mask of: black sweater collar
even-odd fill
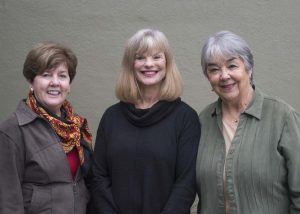
[[[121,102],[121,108],[126,117],[132,124],[136,126],[143,127],[149,126],[159,122],[160,121],[169,115],[176,107],[181,101],[181,100],[182,99],[178,98],[176,100],[172,101],[160,101],[155,104],[150,108],[146,109],[136,109],[134,105],[129,103]]]

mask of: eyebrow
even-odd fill
[[[233,57],[229,59],[225,62],[230,62],[236,59],[237,59],[237,57]]]
[[[212,66],[217,66],[217,64],[213,63],[209,63],[208,62],[207,67]]]
[[[233,61],[233,60],[237,59],[237,57],[233,57],[231,58],[227,60],[226,59],[226,63]],[[207,67],[212,66],[218,66],[218,64],[216,63],[209,63],[208,62]]]

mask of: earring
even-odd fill
[[[30,91],[33,92],[33,88],[31,87],[30,86]]]

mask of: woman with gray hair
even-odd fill
[[[199,197],[198,212],[202,214],[220,213],[233,214],[269,214],[300,213],[300,115],[290,106],[281,100],[267,95],[256,88],[253,82],[253,56],[247,43],[240,37],[232,32],[222,31],[210,37],[206,42],[203,48],[201,61],[203,72],[207,78],[213,90],[219,97],[217,101],[207,106],[199,115],[202,126],[202,133],[199,146],[196,170],[197,190]]]

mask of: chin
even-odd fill
[[[53,109],[60,109],[63,103],[59,102],[61,103],[46,103],[45,106],[46,108]]]

